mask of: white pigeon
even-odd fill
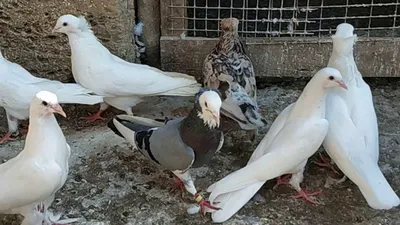
[[[299,193],[299,197],[309,198],[307,193],[299,186],[303,179],[303,171],[308,158],[316,152],[324,139],[328,129],[329,124],[325,117],[325,97],[329,89],[339,86],[347,88],[338,70],[330,68],[324,68],[316,73],[306,86],[297,101],[284,109],[274,122],[266,135],[257,147],[246,166],[238,171],[232,173],[209,187],[207,191],[211,193],[208,200],[216,207],[221,208],[221,210],[212,212],[212,218],[214,222],[222,222],[227,220],[246,204],[263,185],[266,181],[285,174],[293,174],[289,184]]]
[[[4,137],[0,139],[0,143],[3,143],[8,140],[14,140],[11,138],[11,134],[18,131],[19,120],[25,120],[29,118],[29,106],[32,99],[38,92],[44,90],[52,92],[58,96],[60,103],[67,103],[86,104],[91,105],[103,102],[103,97],[95,95],[89,90],[76,83],[69,83],[65,84],[60,82],[36,77],[32,75],[26,70],[18,64],[11,62],[4,58],[0,51],[0,106],[5,108],[7,116],[8,126],[8,131]]]
[[[24,216],[23,225],[39,225],[53,223],[54,215],[46,211],[53,201],[55,193],[63,186],[66,181],[69,169],[68,165],[68,161],[70,157],[70,149],[53,113],[57,113],[67,117],[59,104],[56,94],[46,91],[41,91],[32,99],[30,107],[30,123],[24,149],[14,158],[0,165],[0,179],[2,184],[0,188],[0,213],[22,214]]]
[[[103,119],[100,114],[111,105],[118,109],[125,111],[129,115],[133,115],[132,111],[132,107],[143,101],[141,97],[150,96],[194,96],[200,89],[201,85],[197,83],[194,77],[179,73],[171,72],[165,72],[149,66],[127,62],[114,55],[106,48],[101,43],[94,34],[89,23],[82,16],[78,17],[71,15],[63,15],[58,20],[52,32],[67,33],[71,50],[72,72],[76,82],[89,89],[99,95],[105,96],[105,103],[101,104],[99,112],[87,118],[89,120]]]
[[[354,28],[351,24],[343,23],[337,26],[336,34],[332,36],[333,42],[333,51],[328,66],[339,70],[348,86],[348,91],[346,92],[341,89],[336,88],[327,95],[326,116],[328,121],[332,122],[327,135],[323,143],[325,149],[331,158],[349,179],[353,181],[359,188],[371,208],[378,209],[388,209],[400,205],[400,200],[387,181],[381,171],[378,164],[379,156],[379,142],[378,125],[370,88],[368,84],[364,82],[361,74],[358,70],[353,55],[353,45],[355,44],[357,35],[353,34]]]

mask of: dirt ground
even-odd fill
[[[70,173],[66,184],[58,193],[52,207],[56,212],[63,213],[64,218],[82,218],[77,224],[119,225],[126,224],[212,224],[210,216],[188,215],[186,209],[195,202],[187,193],[182,200],[179,195],[168,192],[173,185],[171,173],[156,166],[135,151],[122,139],[113,134],[105,125],[107,121],[99,121],[89,124],[77,118],[86,115],[88,111],[95,112],[98,106],[89,107],[65,106],[69,119],[58,118],[72,149],[72,156],[70,160]],[[355,224],[371,225],[386,224],[400,224],[400,210],[379,211],[370,209],[356,186],[349,180],[340,185],[329,188],[323,187],[328,176],[339,177],[328,170],[309,162],[316,159],[316,155],[309,161],[302,186],[310,190],[323,190],[322,194],[317,198],[318,204],[314,205],[305,201],[291,198],[295,193],[291,188],[284,186],[272,191],[273,181],[268,181],[260,191],[266,202],[251,201],[234,216],[224,224],[230,225],[237,224]],[[400,155],[400,115],[400,95],[399,80],[380,80],[368,80],[372,88],[380,129],[380,167],[396,192],[400,189],[399,169]],[[193,170],[193,174],[198,190],[204,190],[211,184],[231,172],[245,165],[255,147],[228,137],[224,147],[214,159],[211,166]],[[258,92],[260,106],[269,123],[268,127],[262,129],[258,138],[260,140],[279,113],[288,105],[296,100],[305,84],[304,81],[270,83]],[[134,114],[160,118],[171,115],[171,110],[183,105],[190,106],[193,98],[169,98],[152,98],[134,108]],[[0,158],[3,162],[16,155],[23,147],[24,141],[22,140],[0,145]],[[20,224],[20,217],[12,215],[0,215],[0,225],[9,225]],[[6,131],[6,120],[2,117],[1,131]],[[115,112],[108,112],[104,115],[110,120]]]

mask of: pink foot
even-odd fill
[[[105,118],[101,117],[101,113],[104,111],[99,110],[101,111],[99,111],[96,113],[90,116],[86,117],[84,117],[84,119],[90,122],[92,122],[98,120],[105,120]]]
[[[274,189],[275,189],[280,185],[289,185],[289,179],[291,176],[291,174],[287,174],[289,175],[285,175],[282,179],[281,177],[282,176],[280,176],[276,178],[277,181],[273,188]]]
[[[184,185],[182,181],[177,177],[174,174],[175,182],[174,187],[171,191],[171,192],[175,192],[176,190],[180,190],[181,196],[181,198],[183,198],[184,192]]]
[[[196,193],[194,197],[195,197],[195,201],[199,203],[201,213],[204,215],[205,215],[207,210],[206,209],[208,208],[214,210],[219,210],[220,208],[215,207],[211,205],[208,201],[204,200],[202,196],[198,193]]]
[[[299,198],[303,198],[307,201],[311,203],[316,204],[317,202],[309,197],[312,196],[316,196],[322,193],[322,190],[320,191],[309,193],[308,193],[304,190],[302,188],[298,195],[294,196],[291,197],[296,199]]]
[[[12,133],[11,132],[7,132],[4,136],[4,137],[0,139],[0,144],[4,143],[8,141],[13,141],[17,140],[15,138],[11,138]]]
[[[325,160],[325,157],[320,153],[319,152],[320,161],[318,162],[313,161],[313,163],[321,167],[327,167],[331,169],[334,173],[339,174],[340,174],[333,166],[331,163],[330,164],[326,158]]]

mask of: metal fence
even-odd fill
[[[194,37],[219,37],[219,21],[224,18],[231,17],[237,17],[240,21],[239,28],[239,32],[242,37],[266,37],[270,38],[289,37],[316,37],[320,38],[328,36],[335,32],[335,29],[338,24],[345,22],[352,24],[355,28],[358,35],[370,38],[377,37],[385,37],[394,38],[400,36],[400,19],[398,15],[398,11],[400,6],[399,0],[278,0],[169,0],[170,2],[168,6],[170,11],[168,17],[169,23],[164,34],[175,36],[182,35]]]

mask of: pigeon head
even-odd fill
[[[46,91],[41,91],[36,94],[36,95],[32,101],[30,107],[31,111],[33,111],[41,116],[45,117],[50,115],[54,113],[58,113],[64,117],[66,117],[66,115],[61,106],[59,105],[57,97],[54,93]]]
[[[314,75],[315,79],[323,83],[323,87],[326,88],[341,87],[347,90],[347,87],[343,80],[341,75],[339,71],[336,69],[328,67],[324,68],[319,71]]]
[[[90,25],[83,16],[82,16],[77,17],[69,14],[67,15],[60,16],[56,23],[55,27],[53,28],[52,33],[64,33],[66,34],[84,32],[90,32],[92,33],[91,27]]]
[[[345,55],[350,54],[352,54],[353,48],[353,46],[357,40],[357,35],[353,33],[354,31],[354,27],[350,24],[346,23],[342,23],[337,26],[337,27],[335,35],[332,36],[333,44],[333,50],[339,54]]]
[[[220,121],[220,110],[222,103],[221,99],[221,95],[217,89],[203,88],[196,94],[196,103],[197,113],[198,117],[202,119],[206,125],[207,125],[211,128],[219,127]]]
[[[222,31],[227,32],[237,32],[239,23],[239,20],[235,18],[227,18],[222,20],[221,19],[220,26]]]

